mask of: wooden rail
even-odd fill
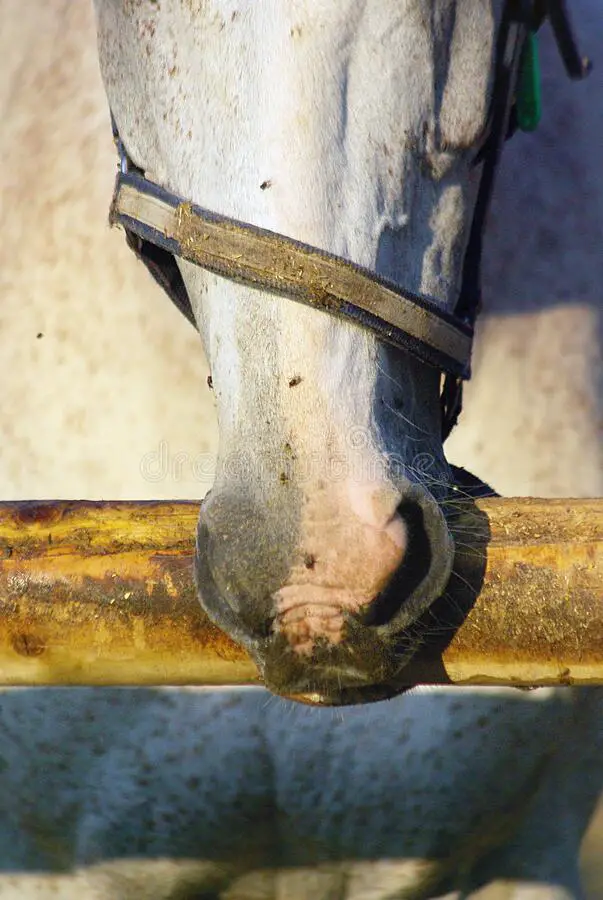
[[[259,683],[255,667],[245,653],[210,623],[198,604],[192,578],[192,561],[198,504],[182,502],[53,502],[0,503],[0,685],[147,685],[154,684],[227,685]],[[430,614],[436,636],[408,668],[409,683],[506,684],[523,685],[603,683],[603,500],[481,500],[462,512],[454,526],[458,548],[454,574],[447,593]]]

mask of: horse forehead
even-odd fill
[[[487,87],[491,80],[495,31],[503,1],[436,4],[435,0],[348,0],[344,3],[315,5],[307,0],[275,9],[271,3],[193,3],[183,0],[166,6],[149,2],[108,3],[96,0],[103,73],[113,106],[123,109],[123,123],[131,130],[129,152],[151,160],[161,147],[145,133],[170,128],[172,154],[181,143],[186,154],[189,120],[202,116],[209,150],[219,137],[231,134],[241,152],[250,155],[258,141],[253,129],[254,120],[286,121],[287,132],[299,131],[311,156],[307,133],[318,122],[324,132],[325,118],[343,107],[376,137],[385,128],[395,129],[398,141],[408,137],[415,146],[423,139],[422,129],[437,118],[443,147],[471,146],[483,124],[489,98]],[[251,129],[242,141],[240,127]],[[281,96],[283,108],[273,109]],[[140,106],[142,96],[151,109]],[[232,148],[219,146],[220,155]],[[345,130],[355,125],[349,117]]]

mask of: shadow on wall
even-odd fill
[[[542,71],[543,117],[535,133],[517,133],[504,148],[490,216],[484,254],[484,307],[481,318],[515,316],[525,317],[528,344],[536,315],[559,308],[582,315],[592,340],[593,397],[599,402],[599,418],[603,422],[603,253],[603,180],[601,176],[600,148],[603,143],[603,118],[597,114],[603,89],[603,45],[599,21],[590,25],[588,4],[581,3],[571,10],[582,50],[594,59],[594,69],[584,81],[572,82],[566,76],[548,25],[543,29],[540,42]],[[568,315],[554,319],[562,329],[570,320]],[[476,369],[481,361],[479,341],[476,350]]]

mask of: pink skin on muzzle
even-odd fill
[[[310,655],[318,639],[335,646],[344,639],[344,624],[348,615],[362,613],[385,587],[403,561],[408,545],[408,532],[406,524],[396,511],[399,498],[396,492],[387,486],[349,481],[339,486],[338,501],[326,517],[318,505],[309,501],[304,521],[301,555],[304,564],[294,567],[287,582],[274,596],[276,607],[275,631],[283,635],[293,650],[300,655]]]

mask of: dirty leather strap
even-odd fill
[[[359,266],[287,237],[207,211],[154,184],[135,172],[119,172],[110,214],[110,223],[122,225],[126,230],[174,255],[224,277],[300,301],[368,327],[387,342],[407,350],[423,361],[461,378],[469,378],[473,329],[439,308],[435,302],[407,291]]]

